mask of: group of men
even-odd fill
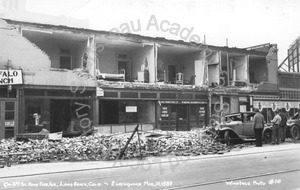
[[[280,138],[281,136],[281,142],[283,142],[285,141],[286,133],[285,134],[286,128],[286,124],[288,119],[288,115],[281,109],[282,110],[277,110],[274,112],[275,114],[274,118],[271,121],[272,125],[273,123],[272,130],[272,141],[271,143],[272,145],[279,144]],[[257,147],[262,147],[262,143],[263,139],[262,138],[262,134],[264,126],[265,121],[264,117],[259,111],[259,109],[255,109],[256,114],[255,115],[253,121],[254,121],[253,128],[253,129],[255,133],[255,143]]]

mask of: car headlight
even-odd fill
[[[216,125],[215,128],[215,130],[220,130],[222,128],[221,125]]]

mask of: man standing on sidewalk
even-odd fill
[[[256,108],[255,110],[256,114],[254,115],[254,119],[253,128],[255,135],[255,141],[256,147],[262,147],[262,133],[264,126],[264,121],[265,123],[264,116],[258,111],[260,110]]]
[[[271,122],[272,124],[273,122],[272,133],[272,143],[271,143],[272,145],[277,144],[279,144],[279,129],[281,122],[281,118],[279,114],[279,112],[277,109],[275,112],[275,116]]]
[[[288,119],[286,113],[285,114],[285,110],[283,107],[280,111],[279,116],[280,114],[281,120],[281,124],[279,128],[280,134],[281,142],[285,142],[286,133],[286,129],[287,119]]]

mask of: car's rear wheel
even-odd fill
[[[300,136],[299,131],[299,130],[298,126],[294,125],[290,128],[290,134],[292,139],[297,140],[298,140]]]
[[[267,130],[263,132],[263,141],[267,144],[271,142],[272,140],[272,131],[271,130]]]
[[[231,142],[231,136],[230,131],[225,131],[224,136],[224,141],[226,144],[230,144]]]

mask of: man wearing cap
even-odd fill
[[[275,115],[273,119],[272,121],[271,119],[271,123],[273,123],[272,132],[272,143],[271,143],[272,145],[277,144],[279,144],[279,128],[281,124],[281,120],[282,120],[279,114],[279,111],[277,110],[275,111]]]
[[[254,123],[253,124],[253,128],[255,135],[255,141],[256,147],[262,147],[262,133],[264,126],[264,122],[265,124],[264,116],[258,111],[260,110],[256,108],[255,110],[256,114],[255,114],[253,119]]]
[[[280,111],[279,109],[279,114],[281,118],[281,124],[279,130],[280,132],[281,142],[285,142],[287,123],[287,113],[286,115],[285,110],[283,107]]]

